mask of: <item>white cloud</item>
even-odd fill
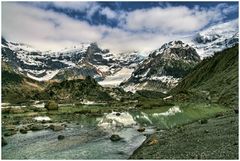
[[[103,8],[100,12],[103,16],[104,15],[109,19],[113,19],[117,18],[117,13],[109,8],[107,7]]]
[[[67,2],[59,1],[61,2],[54,1],[56,2],[52,2],[55,7],[60,8],[66,9],[70,9],[78,11],[85,11],[85,10],[90,8],[91,7],[93,3],[87,2]]]
[[[14,41],[21,41],[32,44],[38,48],[46,49],[50,49],[62,46],[63,43],[67,42],[71,43],[75,42],[90,42],[98,40],[102,37],[101,32],[101,28],[97,27],[91,26],[86,22],[82,21],[77,21],[68,17],[68,16],[50,11],[45,11],[40,9],[13,3],[3,3],[2,10],[3,8],[2,21],[2,33],[5,37],[10,39]],[[45,46],[42,42],[46,42]]]
[[[130,12],[127,14],[126,23],[124,27],[131,30],[142,30],[154,32],[175,33],[191,32],[196,31],[202,28],[208,24],[211,20],[217,20],[221,19],[221,13],[216,10],[201,10],[197,8],[193,9],[189,9],[189,8],[182,6],[178,6],[180,7],[174,7],[160,8],[158,7],[154,8],[137,10]]]
[[[110,19],[115,19],[119,21],[120,27],[116,27],[114,28],[102,25],[95,26],[90,24],[85,21],[76,20],[66,15],[49,10],[45,10],[29,5],[23,5],[19,3],[7,2],[2,2],[2,35],[7,39],[13,41],[27,43],[41,50],[58,50],[65,47],[82,42],[97,42],[103,48],[108,48],[114,52],[120,52],[130,50],[139,50],[146,51],[155,49],[159,47],[164,43],[176,39],[178,39],[184,35],[189,34],[202,28],[209,23],[221,20],[224,15],[223,11],[219,11],[219,9],[202,9],[198,7],[191,9],[184,7],[177,7],[155,8],[140,10],[136,10],[131,12],[115,11],[105,8],[101,8],[97,3],[79,3],[82,5],[74,5],[75,2],[64,4],[63,2],[54,4],[58,7],[79,10],[85,10],[90,18],[95,12],[99,11]],[[220,10],[224,10],[222,6]],[[229,10],[224,12],[230,12],[230,8]]]

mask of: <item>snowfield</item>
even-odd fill
[[[125,67],[124,66],[121,70],[112,75],[108,76],[102,81],[98,82],[100,85],[107,87],[112,87],[117,86],[122,82],[128,79],[128,77],[129,79],[134,69],[130,69]]]

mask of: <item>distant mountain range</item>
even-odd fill
[[[87,76],[91,76],[98,81],[103,80],[106,76],[111,75],[119,71],[124,67],[129,68],[129,69],[134,68],[137,64],[143,60],[143,57],[139,55],[135,52],[120,54],[119,56],[115,56],[109,52],[109,50],[104,50],[100,49],[96,43],[86,44],[82,44],[54,52],[50,51],[44,52],[38,51],[25,44],[21,44],[9,42],[2,38],[2,60],[10,64],[22,73],[31,78],[38,81],[59,80],[82,78]]]
[[[238,20],[232,21],[212,26],[186,39],[166,43],[159,48],[150,52],[148,56],[145,57],[137,51],[121,53],[119,54],[113,53],[107,49],[102,49],[95,43],[84,43],[55,51],[40,51],[35,49],[28,45],[24,44],[11,42],[3,38],[2,39],[2,61],[13,68],[13,70],[29,78],[40,82],[49,81],[57,81],[83,79],[88,76],[92,77],[103,86],[117,86],[121,84],[121,87],[128,91],[134,91],[142,89],[155,90],[166,92],[176,86],[180,80],[192,70],[203,58],[211,56],[216,52],[233,46],[238,43]]]

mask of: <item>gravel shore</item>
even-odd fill
[[[238,159],[238,115],[232,111],[223,114],[225,115],[209,119],[205,122],[201,124],[201,121],[190,124],[180,127],[167,130],[159,130],[146,141],[142,146],[137,149],[129,159]]]

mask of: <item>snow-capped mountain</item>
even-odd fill
[[[213,55],[215,51],[219,51],[237,44],[239,39],[238,32],[238,19],[224,23],[215,25],[201,31],[190,37],[183,39],[187,44],[183,43],[180,41],[175,41],[162,45],[162,47],[149,53],[149,56],[146,60],[141,51],[136,51],[121,53],[120,54],[112,53],[107,49],[100,49],[96,43],[82,43],[54,51],[39,51],[28,45],[19,43],[10,42],[2,38],[2,60],[6,62],[25,75],[31,78],[39,81],[58,80],[82,78],[86,76],[90,76],[96,79],[102,86],[116,86],[123,82],[125,88],[129,90],[134,90],[149,87],[150,89],[154,86],[158,89],[164,91],[176,85],[184,74],[184,72],[177,76],[174,71],[184,70],[181,65],[185,64],[188,69],[192,67],[191,61],[194,64],[199,61],[193,48],[195,48],[200,57],[202,58]],[[184,56],[185,52],[191,53]],[[179,62],[176,64],[171,64],[175,62]],[[170,69],[172,70],[170,74]],[[156,82],[161,82],[160,84]]]
[[[162,92],[165,92],[172,88],[176,86],[179,80],[184,76],[200,61],[200,57],[197,53],[195,49],[181,41],[172,41],[165,44],[160,48],[152,52],[147,59],[144,60],[132,74],[130,78],[125,82],[121,84],[125,90],[134,91],[142,89],[154,90],[158,89]]]
[[[86,76],[90,76],[94,78],[99,81],[104,80],[106,76],[114,75],[124,67],[129,68],[133,68],[144,58],[137,54],[129,54],[128,57],[124,54],[120,54],[119,56],[116,56],[107,49],[103,50],[98,47],[96,43],[83,43],[56,51],[45,51],[43,52],[36,50],[30,46],[23,44],[9,42],[2,38],[2,61],[7,62],[22,73],[31,78],[40,81],[45,81],[53,79],[56,80],[70,79],[81,78]]]
[[[134,71],[129,80],[123,83],[122,84],[126,91],[127,90],[134,91],[142,89],[146,89],[159,90],[165,92],[177,85],[179,81],[196,63],[200,61],[199,55],[201,59],[214,55],[214,53],[233,46],[239,42],[238,20],[233,20],[231,21],[211,26],[197,33],[193,36],[181,39],[188,44],[183,43],[180,41],[175,41],[162,45],[162,47],[152,52],[146,60]],[[178,54],[184,51],[189,51],[187,55]],[[176,73],[180,74],[181,75],[176,75]]]
[[[201,31],[194,35],[190,42],[188,42],[191,46],[195,48],[201,57],[202,58],[206,57],[211,56],[216,52],[221,51],[224,49],[229,48],[233,46],[237,43],[238,43],[239,39],[238,33],[239,35],[238,28],[238,19],[227,22],[215,25]]]

